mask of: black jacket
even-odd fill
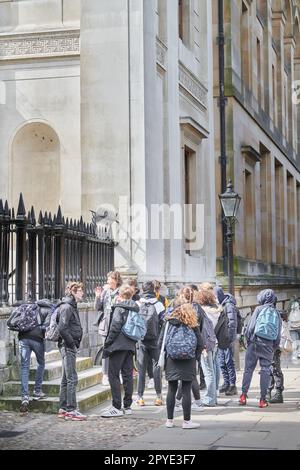
[[[37,327],[30,331],[24,332],[18,332],[18,340],[27,339],[43,342],[44,341],[45,333],[46,328],[50,325],[50,321],[52,310],[52,306],[51,302],[47,299],[43,299],[35,303],[39,306],[39,313],[41,321],[41,325]]]
[[[196,378],[196,360],[199,359],[204,346],[202,337],[198,326],[194,330],[197,340],[196,357],[192,359],[178,360],[174,360],[167,356],[166,362],[165,375],[167,381],[173,381],[177,380],[192,381]],[[159,341],[159,348],[161,349],[166,322],[165,323],[160,334]],[[175,318],[168,320],[170,324],[176,326],[180,326],[181,322]]]
[[[63,304],[60,306],[59,317],[58,329],[61,337],[58,342],[58,346],[65,346],[72,349],[75,347],[79,348],[80,343],[82,338],[83,331],[81,325],[77,304],[73,296],[68,296],[62,299]]]
[[[136,341],[133,340],[124,335],[121,330],[126,322],[128,315],[129,311],[132,310],[138,312],[139,308],[137,304],[132,300],[128,300],[116,305],[113,311],[112,319],[107,337],[104,344],[103,357],[104,358],[117,351],[132,351],[134,354]]]

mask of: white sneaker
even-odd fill
[[[113,406],[112,405],[109,409],[105,410],[101,413],[101,417],[105,417],[109,418],[114,417],[119,417],[124,415],[123,411],[118,409]]]
[[[131,408],[124,408],[124,414],[127,415],[132,415],[132,413],[133,413]]]
[[[200,427],[200,424],[196,423],[195,423],[190,420],[191,421],[184,421],[182,427],[184,429],[195,429]]]
[[[177,412],[182,412],[183,410],[183,408],[181,404],[175,404],[174,411]]]
[[[148,389],[153,389],[154,387],[154,379],[152,378],[153,379],[149,379],[147,386]]]
[[[168,428],[173,428],[174,426],[173,420],[169,420],[169,418],[166,422],[165,426]]]
[[[191,409],[199,412],[203,412],[204,410],[204,406],[202,404],[198,404],[195,402],[193,402],[191,406]]]
[[[105,386],[109,385],[109,383],[108,376],[104,374],[102,378],[102,385],[106,385]]]

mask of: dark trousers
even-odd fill
[[[191,418],[191,393],[192,381],[182,381],[182,394],[183,396],[182,403],[184,419],[185,421],[189,421]],[[174,415],[175,399],[178,386],[178,381],[168,381],[168,390],[166,403],[167,405],[167,413],[168,419],[173,419]]]
[[[159,352],[158,348],[148,348],[141,344],[140,344],[137,352],[138,364],[138,380],[137,391],[139,397],[143,397],[144,392],[145,388],[145,381],[148,364],[151,361],[153,365],[158,361],[159,356]],[[153,369],[154,385],[157,395],[161,396],[161,382],[160,367],[154,367]]]
[[[199,384],[197,378],[195,378],[192,383],[191,388],[193,395],[195,400],[200,400],[200,389]],[[176,397],[177,400],[181,400],[181,399],[183,396],[182,381],[180,381]]]
[[[236,383],[236,373],[234,359],[234,343],[232,343],[228,349],[219,349],[218,352],[219,361],[225,385],[235,385]]]
[[[153,361],[151,360],[148,361],[147,371],[149,379],[153,379],[154,378],[153,369]]]
[[[270,368],[270,378],[269,391],[271,392],[274,388],[275,385],[276,390],[281,391],[285,390],[284,389],[284,377],[281,368],[281,352],[278,348],[274,353],[273,361]]]
[[[259,361],[261,369],[260,372],[260,383],[261,399],[265,400],[267,393],[270,381],[270,368],[272,359],[268,359],[260,354],[258,349],[255,343],[250,342],[247,347],[245,359],[245,364],[243,377],[242,388],[242,392],[247,394],[250,387],[252,376],[258,361]]]
[[[76,370],[76,358],[77,352],[76,348],[72,349],[68,348],[64,346],[59,347],[62,358],[62,377],[60,389],[60,402],[59,407],[70,412],[76,409],[76,387],[78,382],[78,378]]]
[[[121,391],[120,374],[120,370],[122,375],[124,392],[124,408],[130,408],[132,403],[133,387],[133,352],[129,351],[116,351],[109,356],[109,360],[108,377],[111,389],[112,397],[112,403],[114,407],[120,410],[122,407]]]

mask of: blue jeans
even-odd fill
[[[236,383],[236,375],[234,359],[234,343],[232,343],[228,349],[219,349],[218,355],[219,357],[220,366],[222,373],[225,385],[235,385]]]
[[[204,405],[213,406],[217,405],[217,391],[219,384],[220,371],[218,359],[218,350],[217,348],[213,351],[207,352],[207,356],[201,355],[201,364],[203,371],[205,379],[206,385],[206,391],[203,397],[202,402]]]
[[[76,409],[76,387],[78,382],[78,378],[76,370],[76,358],[77,352],[76,348],[72,349],[68,348],[64,346],[59,347],[62,358],[62,379],[60,389],[60,402],[59,407],[69,412]]]
[[[35,353],[38,365],[36,373],[34,391],[37,392],[41,392],[45,365],[45,347],[44,342],[40,342],[35,340],[29,339],[19,339],[19,345],[21,361],[21,390],[22,398],[29,397],[28,383],[29,379],[30,359],[32,351]]]

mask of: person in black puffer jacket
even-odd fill
[[[81,421],[86,419],[87,417],[76,410],[76,387],[78,382],[78,378],[76,370],[76,356],[82,337],[82,329],[79,314],[77,307],[77,302],[82,300],[83,296],[83,284],[78,282],[68,282],[66,290],[66,296],[63,300],[59,308],[59,318],[58,329],[60,334],[60,338],[58,342],[58,346],[62,357],[62,366],[63,372],[60,390],[60,407],[58,416],[63,417],[67,420]]]
[[[189,333],[191,329],[195,333],[196,342],[195,357],[183,359],[173,359],[170,354],[166,352],[166,364],[165,375],[168,382],[167,409],[168,419],[165,427],[170,428],[174,427],[173,419],[174,417],[175,399],[178,386],[178,381],[182,381],[182,389],[183,397],[182,401],[184,420],[182,425],[183,429],[190,429],[199,427],[199,424],[191,422],[191,389],[193,380],[196,378],[196,363],[200,356],[203,348],[203,343],[198,324],[196,313],[191,304],[185,303],[176,308],[169,317],[167,317],[159,339],[159,346],[164,348],[167,351],[174,336],[174,329],[178,328],[187,327]],[[163,346],[163,340],[165,329],[169,323],[165,343]]]
[[[132,403],[133,385],[133,358],[135,350],[136,341],[123,334],[122,329],[126,322],[130,311],[139,312],[139,306],[132,300],[132,289],[129,285],[125,285],[120,288],[120,301],[115,305],[112,320],[104,346],[103,354],[104,358],[109,356],[109,361],[108,376],[112,394],[112,406],[104,411],[100,416],[108,418],[121,416],[123,415],[121,394],[120,371],[122,375],[124,390],[124,412],[127,416],[132,413],[131,407]]]
[[[21,388],[22,400],[20,410],[21,413],[25,413],[28,411],[29,401],[29,390],[28,386],[30,362],[31,351],[35,353],[38,365],[37,368],[33,396],[34,401],[47,398],[46,394],[42,392],[42,385],[45,366],[45,342],[44,340],[46,327],[50,325],[50,319],[52,311],[52,305],[49,300],[44,299],[36,302],[39,308],[40,321],[40,325],[32,330],[25,332],[19,332],[18,334],[21,364]]]

